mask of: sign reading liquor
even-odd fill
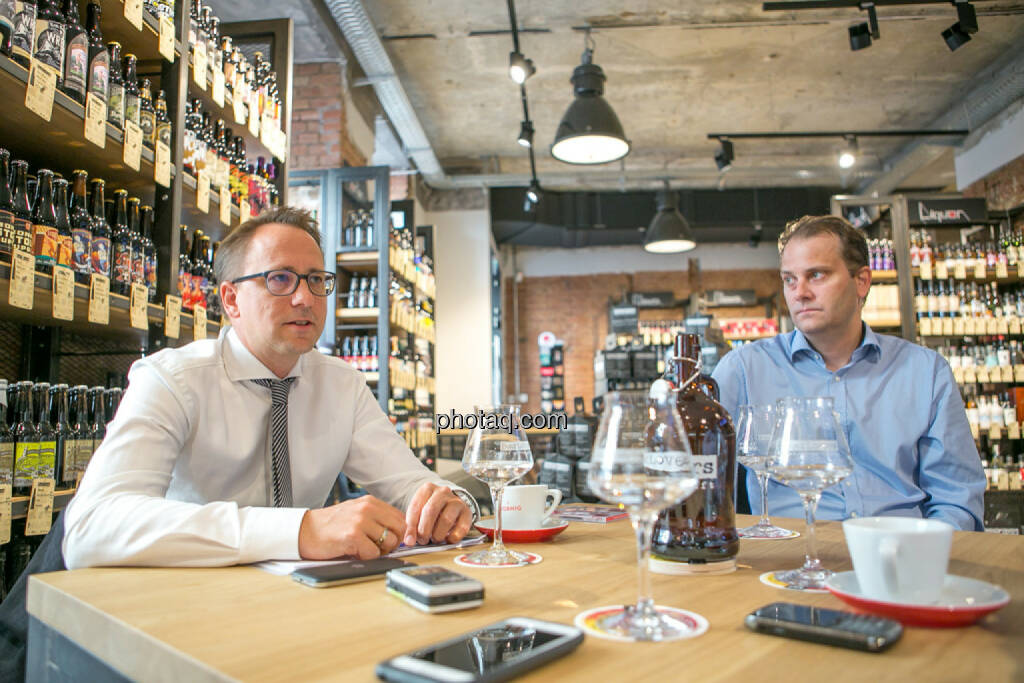
[[[909,222],[911,226],[966,226],[987,221],[987,213],[986,200],[982,198],[922,199],[916,199],[910,198]]]

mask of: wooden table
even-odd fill
[[[126,676],[136,680],[197,681],[229,680],[266,681],[374,680],[374,664],[389,657],[515,614],[568,623],[583,609],[635,600],[637,583],[632,529],[626,520],[605,525],[574,523],[552,542],[522,546],[545,557],[539,565],[505,570],[472,570],[453,565],[455,551],[414,558],[419,564],[440,564],[477,577],[486,584],[486,601],[482,608],[440,615],[424,614],[387,595],[381,581],[313,590],[250,567],[206,569],[92,569],[32,576],[27,606],[38,627],[53,629]],[[837,608],[845,605],[831,596],[779,590],[762,584],[757,577],[764,571],[798,566],[803,561],[804,539],[743,542],[737,572],[723,576],[681,577],[653,575],[656,602],[698,612],[710,620],[710,631],[695,639],[659,644],[629,644],[588,637],[576,653],[536,671],[530,680],[571,681],[824,681],[1024,681],[1024,538],[980,533],[956,532],[949,571],[1003,585],[1013,602],[978,625],[957,629],[907,628],[902,640],[884,654],[871,654],[752,633],[743,626],[743,617],[757,607],[779,600]],[[839,523],[819,524],[820,557],[834,571],[851,568]],[[799,520],[778,520],[781,524],[803,530]],[[756,521],[741,515],[738,526]]]

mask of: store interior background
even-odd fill
[[[638,228],[653,217],[655,192],[667,178],[673,189],[769,194],[782,189],[820,188],[839,195],[941,190],[987,199],[990,213],[1024,204],[1024,2],[976,2],[980,30],[970,42],[953,53],[939,35],[956,17],[949,3],[879,8],[881,38],[866,50],[850,51],[846,28],[867,18],[855,9],[765,13],[753,2],[647,2],[627,10],[619,3],[597,0],[568,4],[521,0],[516,3],[520,28],[544,30],[520,34],[522,51],[537,64],[537,73],[526,82],[534,125],[539,179],[546,192],[602,192],[602,200],[624,189],[650,193],[648,213],[635,216]],[[530,412],[539,409],[538,333],[549,330],[565,342],[565,398],[594,394],[593,357],[608,333],[608,302],[626,291],[669,291],[682,299],[697,289],[755,289],[759,296],[780,296],[775,239],[785,220],[748,213],[718,231],[697,226],[698,248],[686,254],[654,255],[635,245],[570,248],[496,243],[491,208],[494,194],[485,186],[525,188],[530,179],[528,157],[515,140],[522,114],[518,88],[506,75],[512,43],[505,2],[418,3],[407,0],[384,0],[362,3],[441,165],[443,183],[411,172],[391,176],[391,199],[414,199],[416,225],[435,225],[437,412],[468,411],[515,392],[517,349],[519,389]],[[223,21],[289,16],[294,20],[295,52],[291,154],[293,171],[384,164],[397,168],[411,166],[373,89],[387,74],[368,79],[330,12],[358,3],[286,0],[271,4],[210,2]],[[555,127],[572,96],[568,78],[581,57],[584,24],[594,27],[594,60],[607,74],[606,93],[634,145],[625,163],[573,168],[552,159],[548,151]],[[851,173],[841,174],[835,164],[836,141],[737,141],[735,166],[725,175],[718,172],[708,131],[868,130],[969,127],[972,132],[958,145],[920,139],[860,140],[861,160]],[[501,259],[502,301],[501,377],[492,368],[490,256]],[[646,318],[679,318],[682,309],[648,314]],[[757,223],[762,226],[759,246],[749,245]],[[569,232],[564,239],[587,239]]]

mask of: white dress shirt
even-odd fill
[[[372,494],[404,511],[416,489],[426,481],[454,487],[423,466],[413,455],[380,408],[361,373],[340,360],[312,350],[301,356],[289,375],[296,378],[289,393],[288,430],[294,508],[273,508],[271,503],[270,390],[248,380],[275,377],[242,343],[230,326],[214,340],[197,341],[180,348],[163,350],[132,365],[124,398],[65,513],[64,559],[68,569],[102,565],[213,566],[248,563],[270,559],[297,560],[299,527],[306,509],[322,507],[340,471],[367,488]]]

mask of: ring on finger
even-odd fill
[[[382,548],[385,541],[389,532],[389,529],[385,528],[376,542],[377,548]]]

